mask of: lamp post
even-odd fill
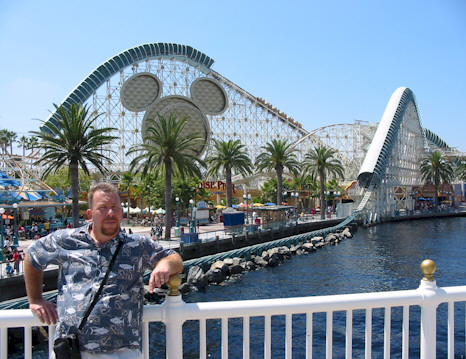
[[[193,208],[194,200],[192,199],[189,200],[190,216],[190,222],[189,229],[190,233],[194,233],[194,228],[195,228],[193,216]]]
[[[0,215],[1,219],[0,223],[1,239],[0,259],[0,261],[3,261],[4,258],[3,257],[4,239],[4,235],[3,220],[3,214],[5,213],[5,209],[3,207],[1,208],[0,209]]]
[[[175,198],[176,204],[176,227],[180,227],[180,223],[179,208],[179,201],[180,201],[179,197],[177,197]]]
[[[298,216],[297,211],[297,198],[299,197],[299,193],[298,192],[294,192],[294,194],[292,191],[291,195],[294,199],[294,216],[296,223],[297,221]]]
[[[65,206],[63,206],[62,209],[62,224],[65,228],[66,227],[65,224]]]
[[[326,191],[324,192],[326,199],[324,206],[325,204],[325,212],[327,211],[329,198],[330,194],[330,191]]]
[[[244,193],[246,194],[243,194],[243,198],[246,202],[246,224],[249,224],[249,218],[248,203],[250,199],[251,201],[251,196],[252,195]]]
[[[18,240],[17,223],[17,212],[18,204],[16,203],[13,204],[14,214],[14,220],[13,237],[13,242],[14,246],[18,246]]]

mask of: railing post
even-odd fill
[[[169,278],[168,284],[170,291],[162,305],[163,307],[163,316],[166,327],[166,358],[173,359],[183,359],[183,351],[182,328],[184,322],[183,309],[184,304],[181,294],[178,289],[178,288],[181,283],[181,275],[175,275]]]
[[[436,359],[436,314],[439,301],[437,298],[437,287],[436,282],[433,277],[433,275],[436,270],[436,264],[431,260],[424,260],[421,264],[421,269],[424,274],[424,278],[422,279],[418,290],[421,291],[424,299],[421,305],[421,338],[420,359]]]

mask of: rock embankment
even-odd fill
[[[270,267],[275,267],[285,260],[290,258],[295,255],[305,255],[315,251],[324,246],[329,245],[336,245],[345,238],[352,238],[351,230],[347,227],[340,232],[328,234],[326,237],[317,236],[310,239],[310,241],[289,247],[285,246],[277,247],[265,250],[259,255],[253,255],[249,258],[242,258],[238,257],[232,258],[227,258],[221,261],[214,262],[206,272],[199,266],[194,266],[190,267],[185,282],[178,288],[183,295],[191,291],[201,290],[210,285],[219,284],[227,280],[231,277],[240,275],[244,272],[254,271],[259,268]],[[162,302],[167,292],[167,289],[159,289],[152,294],[146,293],[146,301],[158,303]]]

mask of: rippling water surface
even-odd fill
[[[209,286],[205,292],[190,293],[183,298],[187,302],[196,302],[325,295],[411,289],[417,288],[422,277],[419,265],[426,258],[436,261],[437,269],[435,276],[438,286],[466,285],[465,269],[466,247],[466,218],[449,218],[384,224],[355,232],[353,238],[345,240],[336,246],[327,246],[309,255],[295,256],[277,267],[250,272],[221,286]],[[305,316],[293,316],[293,357],[304,358]],[[314,314],[314,357],[319,358],[325,357],[325,315]],[[353,357],[364,357],[364,311],[355,311],[354,316],[354,330]],[[263,320],[251,318],[251,358],[263,358]],[[344,313],[335,313],[334,334],[333,342],[335,347],[333,354],[335,358],[344,357],[345,317]],[[373,313],[373,358],[382,357],[383,331],[383,312],[377,309]],[[410,357],[419,357],[419,308],[412,308],[410,328]],[[186,322],[184,358],[197,358],[197,324]],[[273,338],[274,358],[284,358],[284,331],[280,328],[284,321],[283,316],[272,319],[274,327]],[[242,358],[242,322],[233,320],[229,325],[229,335],[238,334],[239,338],[229,345],[230,358]],[[208,322],[213,330],[210,336],[209,353],[212,358],[220,358],[220,336],[218,321]],[[438,358],[446,358],[446,329],[442,322],[446,308],[442,305],[440,309],[438,336],[441,342],[437,345]],[[455,318],[459,335],[454,352],[464,354],[464,303]],[[392,359],[401,357],[401,335],[392,335]],[[394,308],[392,312],[392,328],[401,328],[402,309]]]

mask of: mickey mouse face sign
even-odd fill
[[[145,137],[149,124],[148,119],[157,119],[158,115],[169,117],[171,113],[175,113],[178,118],[188,118],[188,121],[183,130],[182,135],[195,132],[203,135],[204,141],[197,150],[199,156],[204,152],[210,132],[209,125],[206,115],[218,115],[224,112],[228,106],[228,99],[226,93],[219,83],[212,79],[204,77],[198,78],[191,84],[190,91],[191,98],[185,96],[173,95],[161,97],[162,91],[162,83],[154,74],[146,72],[133,75],[122,85],[120,96],[121,102],[125,108],[131,111],[136,112],[146,111],[142,124],[142,136]]]

